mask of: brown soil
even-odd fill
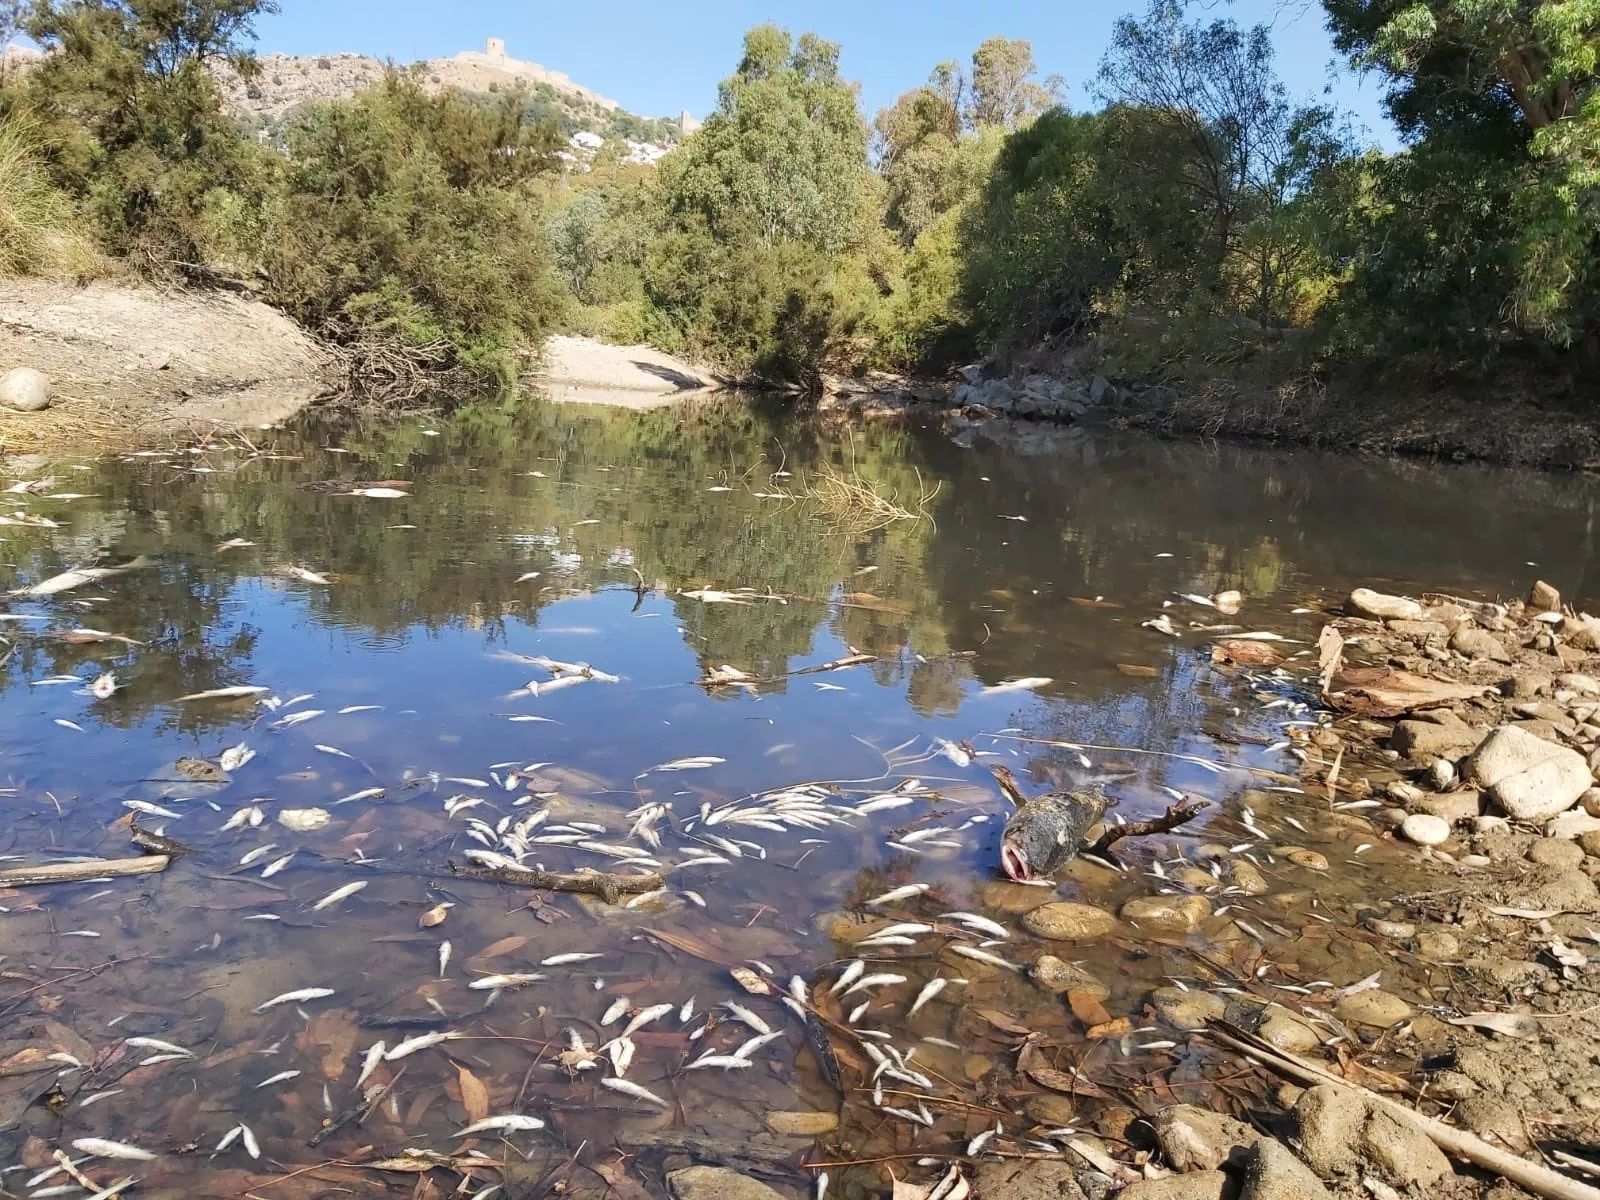
[[[0,280],[0,371],[27,365],[46,372],[53,381],[53,406],[35,415],[0,411],[0,450],[7,452],[77,449],[105,442],[124,442],[205,428],[245,428],[283,421],[329,389],[330,362],[313,338],[284,315],[258,301],[227,291],[172,290],[109,281],[81,287],[56,280]]]

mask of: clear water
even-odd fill
[[[492,408],[365,429],[319,425],[111,461],[8,464],[6,482],[56,476],[40,495],[6,495],[1,510],[55,521],[1,528],[6,582],[22,588],[77,564],[150,556],[154,565],[42,599],[13,595],[0,686],[0,865],[127,854],[129,803],[177,812],[138,818],[194,849],[158,876],[0,892],[0,1162],[36,1164],[42,1149],[99,1136],[159,1152],[155,1161],[85,1163],[100,1184],[134,1173],[144,1196],[412,1194],[417,1175],[317,1164],[424,1150],[459,1156],[427,1186],[542,1196],[540,1181],[600,1192],[587,1167],[621,1161],[653,1190],[671,1154],[726,1162],[798,1193],[827,1162],[838,1193],[857,1196],[897,1175],[928,1179],[998,1118],[1010,1150],[1037,1120],[1017,1115],[1042,1090],[1013,1071],[1020,1028],[1036,1031],[1055,1066],[1077,1065],[1109,1090],[1185,1060],[1140,1023],[1150,986],[1215,977],[1216,955],[1249,966],[1236,938],[1116,936],[1049,946],[1021,931],[1016,912],[1051,897],[995,882],[999,830],[1009,812],[985,767],[1004,762],[1040,790],[1104,774],[1124,816],[1152,815],[1178,791],[1214,801],[1194,835],[1129,849],[1126,874],[1075,863],[1059,894],[1108,907],[1162,889],[1197,841],[1248,839],[1247,824],[1326,855],[1332,870],[1315,876],[1260,848],[1279,900],[1248,900],[1278,934],[1306,904],[1339,918],[1415,873],[1405,853],[1327,814],[1327,799],[1270,788],[1299,767],[1276,743],[1288,722],[1312,719],[1295,672],[1220,673],[1209,664],[1210,626],[1229,620],[1179,596],[1241,589],[1240,627],[1313,642],[1322,610],[1355,584],[1488,595],[1545,577],[1576,597],[1595,594],[1592,482],[1065,432],[964,447],[933,431],[873,429],[835,435],[817,424],[731,405],[678,413]],[[562,828],[620,851],[536,842],[524,860],[554,870],[628,870],[615,855],[652,853],[668,873],[664,892],[631,907],[450,876],[506,826],[547,810],[534,838]],[[938,913],[974,910],[1011,930],[986,951],[1023,966],[1050,949],[1095,971],[1136,1033],[1091,1041],[1062,998],[949,948],[981,940]],[[883,1033],[934,1086],[889,1081],[876,1105],[865,1050],[836,1032],[843,1093],[830,1086],[781,996],[791,980],[833,1022],[870,997],[858,1026]],[[395,1083],[369,1118],[306,1146],[332,1115],[352,1107],[366,1050],[425,1030],[360,1028],[360,1020],[411,1017],[463,1036],[378,1066],[365,1086]],[[623,1029],[598,1023],[616,999],[675,1010],[639,1028],[625,1076],[664,1104],[598,1086],[612,1065],[573,1072],[568,1029],[591,1050]],[[869,972],[905,976],[844,999],[827,995],[869,917],[938,926],[870,954]],[[724,805],[799,786],[834,818],[809,827],[727,823]],[[1334,930],[1295,946],[1299,968],[1344,983],[1373,969],[1370,943]],[[819,498],[826,474],[869,481],[920,517],[881,523]],[[750,1053],[750,1067],[684,1069],[709,1048],[727,1056],[754,1034],[723,1004],[737,1001],[783,1035]],[[453,1139],[483,1107],[545,1119],[541,1132]],[[618,676],[528,695],[539,655]],[[770,1113],[836,1113],[840,1128],[812,1139],[769,1132]],[[222,779],[194,779],[192,765],[242,743],[255,757]],[[493,973],[545,975],[494,1000],[468,983]],[[268,689],[250,698],[181,701],[183,695],[242,684]],[[748,688],[699,684],[724,665],[760,678]],[[770,971],[774,996],[752,996],[728,974]],[[278,814],[313,808],[329,815],[320,829],[288,829]],[[242,1121],[262,1151],[211,1149]],[[127,1037],[154,1037],[194,1052],[164,1061]],[[910,1001],[935,976],[955,981],[911,1018]],[[911,882],[931,892],[872,908],[865,901]],[[628,830],[650,804],[663,848]],[[273,997],[308,987],[334,994],[253,1011]],[[789,674],[853,655],[873,661],[834,672]],[[1177,639],[1140,626],[1168,605]],[[75,627],[135,641],[68,644]],[[406,480],[404,499],[346,494]],[[931,1128],[884,1112],[923,1103]],[[319,910],[316,901],[353,881],[366,887]],[[118,685],[105,699],[86,691],[106,671]],[[1050,680],[1025,689],[986,690],[1022,676]],[[899,788],[906,803],[853,811]],[[221,828],[253,804],[261,823]],[[464,1145],[503,1165],[472,1169]],[[14,1193],[35,1169],[0,1176]]]

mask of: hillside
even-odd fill
[[[685,114],[678,118],[649,118],[626,112],[613,101],[577,83],[563,73],[509,56],[501,39],[490,38],[483,52],[465,51],[448,58],[438,58],[415,64],[429,88],[455,87],[467,92],[494,93],[520,88],[527,93],[530,119],[554,119],[566,134],[586,132],[638,142],[671,143],[696,123]],[[271,140],[287,116],[308,103],[346,97],[381,80],[387,64],[370,56],[347,52],[315,56],[296,56],[274,53],[260,56],[261,74],[248,84],[229,68],[218,69],[217,77],[230,108],[248,119]]]

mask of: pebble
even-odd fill
[[[1057,940],[1086,940],[1104,936],[1117,928],[1117,918],[1109,912],[1091,905],[1073,902],[1059,901],[1037,906],[1026,912],[1022,920],[1024,927],[1036,936]]]
[[[1035,983],[1051,992],[1082,991],[1101,1001],[1106,1000],[1110,994],[1110,988],[1085,968],[1052,955],[1041,955],[1033,965],[1031,974]]]
[[[1441,817],[1423,813],[1412,813],[1405,818],[1400,827],[1401,835],[1412,843],[1423,846],[1434,846],[1442,844],[1449,839],[1451,832],[1450,823]]]
[[[1188,933],[1213,914],[1210,900],[1199,896],[1152,896],[1127,901],[1119,911],[1123,920],[1137,925],[1146,932],[1171,933]]]
[[[1193,1031],[1204,1029],[1209,1019],[1224,1019],[1227,1013],[1227,1002],[1221,997],[1205,992],[1181,989],[1169,986],[1156,989],[1151,993],[1151,1003],[1166,1022],[1180,1030]]]
[[[1288,861],[1298,866],[1315,871],[1322,872],[1329,870],[1329,863],[1326,857],[1318,852],[1307,849],[1294,849],[1285,854]]]
[[[1306,1053],[1321,1045],[1321,1039],[1314,1030],[1286,1010],[1276,1009],[1267,1015],[1257,1030],[1259,1036],[1279,1049],[1295,1053]]]
[[[1378,989],[1370,989],[1344,998],[1336,1005],[1335,1012],[1342,1020],[1384,1028],[1391,1027],[1411,1017],[1413,1013],[1411,1006],[1399,997]]]
[[[725,1168],[701,1165],[671,1172],[668,1176],[669,1187],[676,1200],[783,1200],[781,1194],[764,1184]]]
[[[1253,1145],[1262,1136],[1248,1124],[1209,1109],[1187,1104],[1169,1106],[1157,1114],[1154,1123],[1156,1137],[1166,1161],[1178,1172],[1205,1171],[1217,1169],[1227,1163],[1237,1149]]]
[[[1389,920],[1375,917],[1370,917],[1364,922],[1368,928],[1380,936],[1395,940],[1407,940],[1415,936],[1417,931],[1415,925],[1409,922]]]
[[[1533,844],[1527,852],[1527,859],[1535,864],[1560,869],[1576,867],[1583,862],[1585,855],[1584,849],[1573,841],[1548,837]]]
[[[1233,885],[1246,895],[1260,895],[1269,890],[1269,885],[1264,875],[1256,865],[1245,859],[1235,857],[1229,872]]]
[[[832,1132],[838,1128],[838,1117],[835,1113],[812,1111],[779,1111],[767,1113],[765,1119],[767,1126],[775,1133],[790,1136],[816,1136]]]
[[[1346,611],[1353,615],[1379,620],[1395,620],[1418,621],[1424,619],[1424,612],[1421,605],[1415,600],[1381,593],[1365,588],[1357,588],[1352,591],[1345,605]]]
[[[1417,950],[1420,957],[1426,961],[1435,963],[1453,960],[1459,956],[1461,951],[1460,941],[1455,934],[1441,930],[1422,930],[1417,935]]]

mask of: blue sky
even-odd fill
[[[655,0],[607,0],[602,4],[567,0],[450,0],[281,0],[283,12],[259,22],[260,50],[304,54],[351,50],[406,62],[480,48],[486,35],[501,36],[512,55],[559,71],[638,113],[670,116],[685,108],[701,117],[715,104],[716,84],[736,63],[744,29],[768,21],[800,31],[809,29],[843,44],[843,74],[859,83],[868,116],[924,80],[934,62],[967,58],[978,43],[994,34],[1029,39],[1042,72],[1065,76],[1073,108],[1093,107],[1093,74],[1117,16],[1144,9],[1144,0],[1014,0],[1006,5],[944,0],[699,0],[671,5]],[[1196,0],[1195,12],[1271,23],[1279,51],[1279,71],[1294,95],[1321,99],[1336,57],[1323,27],[1321,6],[1307,0]],[[1346,75],[1332,82],[1332,94],[1381,144],[1395,141],[1381,114],[1376,82]]]

